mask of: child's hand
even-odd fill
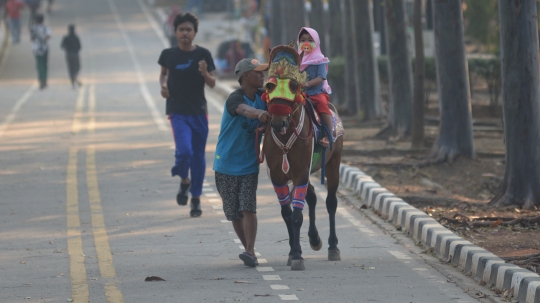
[[[308,88],[309,87],[309,83],[307,82],[303,84],[303,87]]]

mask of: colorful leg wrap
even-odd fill
[[[300,186],[296,186],[293,191],[293,197],[292,204],[293,208],[303,209],[304,208],[307,189],[308,184]]]
[[[282,186],[278,186],[274,184],[275,185],[273,185],[279,201],[280,203],[280,205],[287,205],[289,202],[290,198],[290,194],[288,185],[286,184]]]

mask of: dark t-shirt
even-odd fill
[[[198,62],[204,59],[207,64],[207,69],[209,73],[216,69],[210,52],[206,49],[197,45],[193,51],[184,51],[176,46],[171,48],[163,50],[159,58],[158,64],[168,69],[168,75],[167,86],[169,90],[170,97],[166,100],[166,114],[201,115],[207,114],[207,105],[204,93],[204,88],[205,82],[204,78],[198,70],[199,66]]]

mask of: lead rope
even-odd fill
[[[276,135],[272,127],[271,130],[272,136],[274,141],[283,152],[282,170],[285,174],[289,172],[290,166],[288,160],[287,155],[290,149],[298,137],[296,134],[302,132],[305,116],[305,111],[302,105],[300,117],[300,123],[296,126],[295,130],[287,142],[287,144],[283,144]]]

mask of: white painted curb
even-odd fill
[[[364,205],[372,208],[378,212],[390,222],[399,227],[416,241],[433,250],[441,259],[461,269],[477,280],[486,282],[486,286],[492,286],[500,291],[513,288],[514,299],[521,303],[540,303],[540,275],[506,262],[492,253],[463,239],[444,227],[435,220],[425,213],[407,203],[375,182],[372,178],[359,169],[342,163],[340,167],[340,179],[343,186],[357,195]]]

